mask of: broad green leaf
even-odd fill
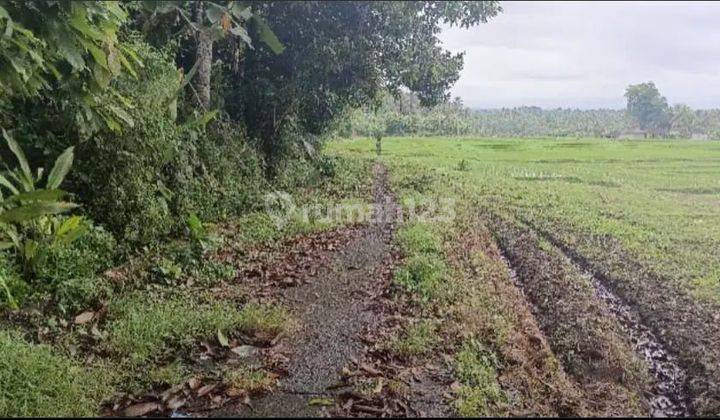
[[[26,201],[57,201],[63,198],[67,193],[63,191],[58,189],[40,189],[29,192],[25,192],[11,196],[0,204],[16,203]]]
[[[67,202],[52,202],[38,201],[11,209],[0,214],[0,222],[7,223],[20,223],[29,221],[37,218],[43,216],[63,213],[78,207],[76,204]]]
[[[71,26],[82,34],[96,41],[103,41],[104,37],[101,32],[91,26],[88,22],[85,6],[73,4],[72,11],[73,12],[69,22]],[[78,38],[78,40],[82,40],[82,38]]]
[[[128,127],[134,127],[134,121],[130,115],[126,111],[120,107],[113,104],[107,104],[107,108],[117,117],[125,123]]]
[[[123,53],[119,53],[118,56],[121,63],[126,70],[135,78],[139,77],[138,76],[135,70],[132,65],[131,65]]]
[[[276,54],[281,54],[285,48],[264,19],[257,15],[253,15],[252,19],[257,26],[260,40],[264,43]]]
[[[60,236],[64,235],[73,230],[78,228],[83,219],[81,216],[71,216],[63,221],[59,228],[57,229],[56,234]]]
[[[9,20],[9,15],[7,11],[1,5],[0,8],[0,18],[8,18]]]
[[[81,71],[85,69],[85,61],[82,55],[82,50],[78,47],[70,36],[64,35],[57,36],[58,53],[72,66],[74,70]]]
[[[4,176],[0,174],[0,185],[4,186],[10,190],[13,194],[19,194],[19,190]]]
[[[8,301],[8,306],[12,309],[18,309],[18,306],[11,293],[9,287],[8,287],[5,279],[1,277],[0,278],[0,284],[5,292],[7,301]]]
[[[24,174],[28,179],[32,179],[32,173],[29,165],[25,155],[18,143],[3,129],[2,130],[3,135],[7,142],[9,147],[18,160],[20,164],[22,170]]]
[[[78,38],[79,41],[84,48],[89,51],[95,62],[105,69],[109,71],[109,67],[106,53],[101,49],[95,45],[92,41],[86,40],[82,38]]]
[[[15,181],[18,186],[22,187],[24,191],[28,192],[34,190],[34,184],[32,178],[27,178],[20,170],[16,169],[7,174]]]
[[[74,152],[75,148],[73,147],[69,147],[55,160],[55,164],[50,172],[50,175],[48,175],[47,188],[52,189],[59,188],[69,171],[72,166],[73,159],[75,156]]]
[[[71,243],[77,239],[87,231],[88,226],[84,223],[84,218],[80,216],[71,216],[62,223],[55,233],[55,244],[62,244],[66,245]]]

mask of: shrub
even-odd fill
[[[20,269],[7,254],[1,252],[0,257],[0,308],[7,307],[14,308],[18,307],[29,290],[29,286],[21,276]]]
[[[442,252],[441,242],[439,237],[427,224],[419,223],[415,223],[398,231],[398,241],[401,247],[407,254],[426,253],[438,253]]]
[[[175,213],[182,217],[196,213],[202,220],[217,220],[236,215],[256,207],[265,182],[263,177],[261,161],[257,154],[246,142],[244,132],[239,125],[220,119],[199,132],[188,132],[173,163],[169,183],[175,194],[173,204]]]
[[[65,416],[97,416],[100,403],[109,393],[109,389],[101,380],[100,376],[87,371],[69,358],[56,354],[47,346],[30,344],[21,338],[19,334],[0,331],[0,417]]]
[[[98,301],[112,294],[111,284],[100,274],[112,267],[116,255],[117,245],[113,236],[101,227],[94,226],[91,222],[87,222],[86,232],[72,244],[52,249],[45,260],[38,267],[35,281],[40,289],[48,290],[54,297],[61,311],[72,313],[95,305]]]
[[[427,354],[438,341],[438,337],[434,325],[428,321],[420,321],[408,327],[402,337],[392,343],[391,347],[398,355],[406,357],[421,356]]]
[[[437,256],[432,254],[420,254],[412,256],[406,260],[405,264],[396,272],[395,281],[406,288],[413,293],[417,293],[422,300],[427,302],[437,295],[439,287],[444,280],[445,274],[447,270],[447,266],[445,262]]]
[[[78,194],[94,218],[113,232],[122,243],[137,245],[150,243],[171,232],[174,224],[169,205],[172,195],[164,181],[164,171],[178,153],[180,133],[170,106],[179,88],[179,75],[171,58],[160,51],[139,43],[135,46],[144,66],[138,73],[138,80],[125,75],[113,83],[114,89],[134,106],[128,113],[134,124],[123,128],[123,132],[107,131],[100,132],[93,140],[81,143],[76,149],[77,157],[72,179],[74,192]]]
[[[418,294],[421,300],[426,302],[437,296],[441,286],[445,279],[448,269],[442,249],[442,245],[440,239],[427,224],[415,223],[404,227],[398,232],[398,242],[406,257],[405,264],[395,273],[395,281],[412,292]]]

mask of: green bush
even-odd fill
[[[15,264],[14,259],[9,255],[5,253],[0,253],[0,308],[7,307],[13,308],[20,305],[23,299],[29,291],[29,286],[22,277],[20,268]]]
[[[428,301],[437,295],[439,288],[444,280],[447,269],[447,265],[442,259],[435,255],[431,254],[420,254],[409,257],[401,268],[395,273],[395,281],[399,284],[405,287],[410,291],[418,294],[423,301]]]
[[[426,253],[442,253],[442,247],[440,239],[436,233],[426,224],[420,223],[414,223],[398,231],[398,241],[401,247],[407,254]]]
[[[395,273],[395,281],[412,292],[418,294],[421,299],[426,302],[436,297],[447,275],[448,269],[443,252],[440,238],[427,224],[419,223],[413,223],[402,228],[398,233],[398,242],[406,257],[405,264]]]
[[[21,338],[19,334],[0,331],[0,417],[65,416],[94,416],[98,414],[101,401],[109,395],[109,389],[101,380],[100,376],[85,370],[71,359],[54,353],[50,347],[30,344]]]
[[[507,397],[497,381],[497,372],[496,367],[498,363],[493,353],[487,350],[475,340],[469,339],[463,345],[462,349],[456,356],[456,373],[463,386],[459,389],[457,404],[458,414],[463,417],[475,417],[488,416],[495,412],[492,407],[507,402]]]
[[[435,326],[429,321],[420,321],[409,326],[401,337],[392,342],[391,347],[395,352],[401,356],[406,357],[421,356],[427,354],[439,340]]]
[[[171,193],[164,183],[164,174],[170,163],[177,157],[180,141],[180,132],[171,109],[172,100],[179,88],[179,76],[172,58],[157,50],[138,43],[137,49],[144,66],[138,73],[138,80],[126,75],[113,83],[114,88],[134,106],[128,113],[133,122],[132,127],[124,127],[122,132],[106,131],[101,132],[91,140],[81,143],[76,150],[76,162],[72,175],[73,189],[86,206],[86,211],[115,234],[122,243],[137,245],[150,243],[171,232],[175,224],[170,209]]]
[[[99,300],[111,294],[111,286],[101,273],[113,266],[117,248],[116,241],[112,235],[101,227],[95,226],[87,221],[88,225],[87,231],[72,244],[50,250],[47,257],[38,267],[34,282],[39,290],[48,290],[54,297],[61,311],[66,312],[76,312],[94,305]]]
[[[171,177],[168,183],[175,195],[173,211],[181,218],[195,213],[203,220],[217,220],[242,213],[256,206],[266,183],[263,177],[261,161],[257,154],[246,142],[244,132],[241,127],[224,120],[214,121],[203,133],[188,132],[172,165]]]

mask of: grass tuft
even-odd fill
[[[416,357],[428,354],[433,347],[438,343],[439,339],[434,325],[429,321],[421,321],[408,327],[402,336],[391,343],[391,349],[397,354],[402,357]]]
[[[506,402],[507,398],[497,382],[496,360],[493,353],[487,350],[475,340],[467,340],[460,351],[456,356],[456,366],[457,374],[462,383],[462,387],[460,388],[457,403],[458,414],[463,417],[475,417],[492,415],[495,406]]]
[[[287,319],[284,312],[276,308],[258,305],[247,305],[240,309],[227,302],[220,302],[208,304],[196,302],[188,298],[173,298],[158,302],[148,302],[146,297],[140,294],[135,294],[114,303],[111,308],[112,319],[109,326],[109,345],[112,351],[127,355],[136,360],[143,360],[160,356],[168,345],[179,344],[187,344],[195,338],[208,338],[220,331],[226,334],[238,332],[244,335],[257,337],[259,341],[265,341],[272,338],[283,330]]]
[[[0,331],[0,417],[67,416],[97,416],[100,403],[110,393],[109,389],[101,380],[100,376],[84,369],[70,358],[57,354],[48,346],[31,344],[21,338],[19,334]]]

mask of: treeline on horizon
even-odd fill
[[[402,93],[398,96],[387,95],[377,104],[353,111],[338,129],[338,135],[342,137],[383,135],[388,136],[468,136],[491,137],[579,137],[616,138],[626,136],[668,138],[691,138],[720,139],[720,109],[692,109],[685,105],[678,105],[667,108],[666,120],[659,131],[643,130],[627,109],[590,109],[558,108],[546,109],[534,106],[488,109],[472,109],[465,106],[459,98],[429,108],[421,106],[412,93]]]

